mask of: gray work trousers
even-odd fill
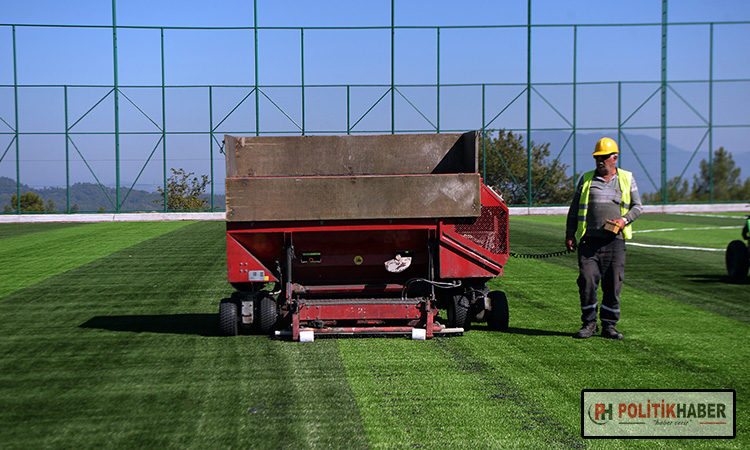
[[[597,290],[601,280],[602,292],[602,300],[600,314],[600,318],[603,327],[614,326],[620,318],[620,311],[619,298],[624,278],[624,272],[626,256],[626,247],[623,239],[600,239],[584,237],[578,247],[578,260],[580,273],[577,281],[579,290],[582,314],[581,318],[583,323],[596,322],[598,309]]]

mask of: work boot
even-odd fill
[[[614,327],[615,326],[608,326],[603,328],[601,335],[603,337],[612,339],[616,339],[620,340],[623,339],[623,335],[617,331]]]
[[[574,338],[581,339],[589,338],[598,331],[598,327],[596,321],[591,321],[593,322],[584,323],[581,329],[577,333],[573,335]]]

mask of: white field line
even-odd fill
[[[655,232],[678,231],[685,231],[704,230],[727,229],[740,229],[744,226],[721,226],[719,227],[706,227],[684,228],[668,228],[660,229],[638,230],[634,230],[633,233],[644,233]]]
[[[713,214],[709,214],[689,213],[672,213],[675,215],[685,216],[704,217],[716,218],[737,219],[745,219],[748,217],[746,216],[724,216]]]
[[[703,251],[720,252],[724,252],[726,249],[705,248],[699,247],[681,246],[659,245],[644,244],[640,243],[630,242],[626,245],[631,246],[645,247],[652,248],[677,249],[682,250],[692,250]]]
[[[682,246],[660,245],[645,244],[641,243],[631,242],[627,244],[640,247],[657,248],[688,250],[708,251],[717,252],[724,252],[726,249],[706,248],[700,247]],[[727,229],[739,229],[743,226],[722,226],[720,227],[709,227],[687,228],[673,228],[633,231],[633,233],[663,232],[674,231],[685,231],[704,230]]]

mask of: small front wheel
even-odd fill
[[[227,336],[235,336],[239,334],[239,321],[238,304],[230,299],[222,299],[220,303],[219,314],[219,329],[221,334]]]
[[[462,293],[453,295],[451,300],[448,305],[447,311],[448,319],[448,326],[456,328],[462,328],[466,331],[470,330],[471,325],[469,312],[470,308],[469,298],[464,294]]]
[[[268,334],[274,330],[277,320],[278,313],[275,299],[269,295],[265,294],[258,295],[257,318],[257,329],[260,334]]]

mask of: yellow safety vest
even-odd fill
[[[580,199],[578,213],[578,225],[576,235],[579,240],[585,233],[587,226],[586,220],[589,200],[590,188],[595,172],[594,170],[584,173],[583,178],[583,184]],[[621,169],[617,169],[617,175],[622,195],[620,206],[622,217],[629,211],[631,200],[631,187],[632,173]],[[629,223],[622,231],[624,239],[632,239],[632,227]]]

